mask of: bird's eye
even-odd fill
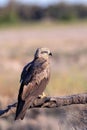
[[[40,53],[44,54],[42,53],[47,53],[48,55],[48,52],[47,51],[43,51]]]

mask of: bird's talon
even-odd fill
[[[47,96],[46,95],[43,91],[42,95],[39,95],[39,98],[43,98]]]

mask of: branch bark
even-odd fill
[[[55,97],[49,97],[39,98],[39,97],[35,99],[34,103],[32,104],[31,108],[28,109],[35,108],[54,108],[62,106],[70,105],[75,104],[86,104],[87,102],[87,93],[82,93],[84,94],[79,94],[67,96]],[[7,107],[6,109],[2,110],[0,110],[0,117],[6,117],[10,115],[11,114],[15,113],[16,111],[17,102],[8,106]]]

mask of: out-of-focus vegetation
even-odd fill
[[[50,49],[55,52],[54,53],[52,61],[52,67],[53,71],[51,81],[46,90],[47,94],[58,95],[62,95],[81,92],[87,90],[86,72],[87,68],[86,66],[87,62],[86,63],[87,53],[87,42],[86,44],[87,38],[87,27],[86,22],[80,22],[79,21],[85,20],[86,21],[87,17],[87,5],[70,5],[65,3],[61,3],[54,5],[50,5],[46,7],[43,7],[35,5],[24,5],[20,3],[16,2],[14,2],[10,0],[10,2],[4,7],[0,7],[0,25],[11,25],[17,24],[18,25],[17,28],[8,28],[4,30],[0,30],[0,57],[2,60],[0,63],[0,90],[1,94],[12,96],[13,94],[18,93],[19,80],[20,74],[24,65],[31,60],[31,58],[33,55],[36,48],[43,46],[50,47]],[[74,24],[69,22],[64,26],[63,22],[60,21],[72,21],[76,20],[78,21]],[[24,23],[22,24],[18,24],[19,23]],[[28,24],[24,24],[25,23],[30,23]],[[21,25],[20,27],[18,26]]]
[[[0,24],[7,23],[17,23],[18,21],[22,22],[27,21],[25,22],[31,21],[29,22],[33,21],[37,21],[45,19],[55,20],[58,21],[62,20],[63,21],[70,21],[78,19],[78,20],[83,19],[81,20],[86,19],[87,19],[87,5],[79,5],[81,4],[75,5],[70,5],[65,3],[61,3],[47,6],[48,7],[44,7],[33,5],[23,5],[19,3],[11,1],[10,1],[7,6],[3,7],[0,7]]]
[[[35,52],[36,48],[41,47],[49,47],[53,54],[53,56],[51,59],[51,78],[49,83],[45,91],[46,95],[55,96],[66,95],[85,92],[87,91],[87,22],[87,6],[83,5],[70,5],[63,3],[52,5],[47,7],[43,7],[27,5],[23,5],[19,3],[15,3],[10,0],[10,2],[7,6],[0,8],[0,26],[2,29],[0,27],[0,109],[2,109],[9,104],[14,102],[17,98],[20,82],[19,84],[20,75],[24,65],[31,61]],[[70,106],[65,106],[57,109],[51,110],[53,109],[47,110],[29,110],[24,120],[20,121],[13,122],[13,115],[8,117],[4,119],[4,118],[0,119],[0,130],[16,130],[16,129],[20,130],[24,129],[25,130],[64,130],[87,130],[87,105],[72,105]],[[12,25],[10,28],[6,25]],[[17,25],[17,27],[13,27],[13,25]],[[5,29],[5,25],[7,26]]]
[[[20,76],[23,66],[29,62],[33,59],[34,51],[35,53],[36,48],[41,47],[48,47],[53,52],[53,56],[51,59],[51,77],[50,81],[46,90],[47,95],[53,95],[51,96],[57,95],[55,96],[62,95],[66,95],[70,94],[81,93],[87,91],[87,42],[86,44],[87,38],[87,25],[82,23],[78,24],[78,23],[70,24],[70,23],[65,25],[57,23],[58,24],[52,23],[47,23],[42,22],[42,23],[36,25],[30,26],[32,24],[25,26],[6,28],[0,30],[0,58],[2,59],[0,63],[0,93],[1,95],[12,96],[12,97],[16,95],[17,97],[19,86],[20,86],[19,82]]]

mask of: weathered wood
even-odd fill
[[[32,104],[31,108],[28,109],[37,108],[54,108],[67,105],[78,104],[86,104],[87,102],[87,93],[82,93],[84,94],[79,94],[67,96],[55,97],[49,97],[39,98],[39,97],[35,99],[34,103]],[[7,107],[5,110],[0,110],[0,117],[5,117],[10,115],[11,114],[15,113],[17,104],[17,102],[13,104],[8,106]]]

